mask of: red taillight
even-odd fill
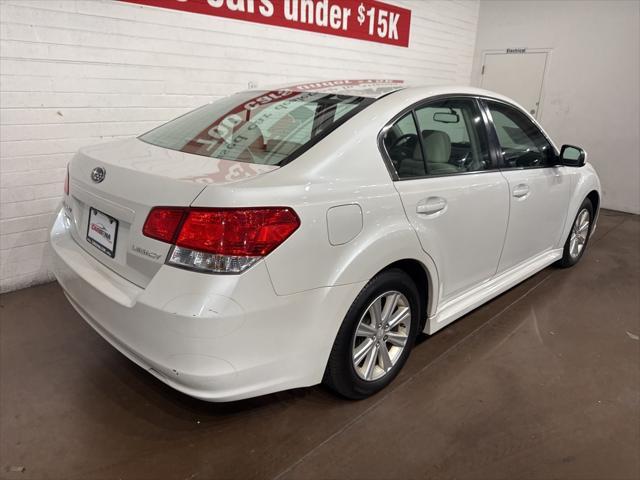
[[[186,208],[172,207],[155,207],[150,212],[144,224],[143,231],[144,235],[154,239],[169,243],[173,243],[179,226],[187,210]]]
[[[190,210],[176,241],[178,246],[214,254],[238,256],[265,256],[277,247],[297,229],[300,223],[296,214],[290,208],[243,208],[235,209]]]
[[[287,207],[259,207],[237,208],[193,209],[166,207],[156,207],[150,212],[143,229],[143,235],[176,245],[168,261],[168,263],[204,271],[227,272],[240,272],[271,252],[289,237],[300,226],[300,220],[294,211]]]
[[[64,184],[64,193],[67,197],[69,194],[69,166],[67,163],[65,179]]]

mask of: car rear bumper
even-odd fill
[[[53,271],[72,305],[93,328],[123,354],[170,386],[191,396],[210,401],[229,401],[287,389],[320,383],[335,335],[351,303],[364,284],[360,283],[315,289],[292,295],[278,296],[274,291],[264,262],[259,263],[241,275],[205,275],[163,265],[146,288],[142,289],[107,268],[82,249],[71,236],[65,214],[61,210],[51,231],[50,240],[53,251]]]

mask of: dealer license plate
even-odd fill
[[[118,226],[118,220],[90,206],[88,227],[87,234],[87,241],[106,254],[113,258],[115,254]]]

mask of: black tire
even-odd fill
[[[418,291],[410,276],[400,269],[389,269],[375,276],[363,289],[356,298],[348,311],[334,342],[323,379],[324,384],[339,394],[350,399],[363,399],[376,393],[392,382],[406,361],[415,341],[421,315]],[[377,379],[366,380],[362,378],[362,370],[357,374],[353,358],[353,351],[356,346],[356,329],[366,317],[372,322],[368,312],[374,301],[384,295],[393,295],[393,292],[403,294],[398,296],[398,309],[409,306],[410,318],[405,321],[403,333],[407,336],[403,349],[396,353],[395,362],[388,370],[383,370],[378,352],[381,347],[375,347],[375,352],[371,354],[377,366],[373,367],[383,376]],[[365,341],[379,342],[375,345],[383,344],[386,351],[390,352],[394,347],[392,343],[387,344],[386,335],[382,338],[373,336]],[[380,305],[385,305],[388,297],[382,297]]]
[[[564,245],[563,256],[557,263],[558,266],[562,268],[568,268],[578,263],[585,251],[589,241],[592,229],[594,216],[594,210],[590,199],[586,198],[581,205],[573,221],[571,229]],[[572,253],[572,238],[580,217],[585,210],[588,214],[588,226],[586,230],[583,246],[576,254],[575,249]]]

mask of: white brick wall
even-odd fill
[[[0,291],[7,291],[50,279],[47,268],[46,231],[60,198],[66,163],[79,147],[100,141],[137,135],[216,97],[247,88],[249,81],[261,86],[279,83],[338,78],[401,78],[421,84],[469,84],[478,18],[477,1],[395,1],[413,10],[409,49],[195,14],[139,6],[108,0],[0,0]]]

